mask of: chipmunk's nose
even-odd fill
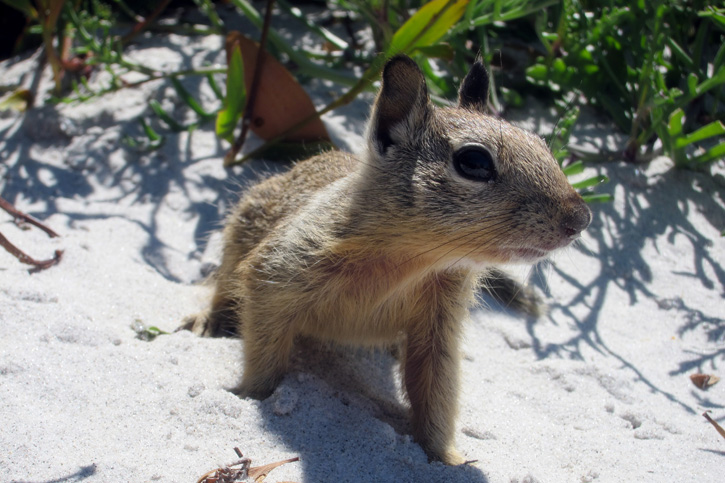
[[[585,229],[589,226],[592,218],[592,213],[586,203],[577,196],[578,199],[571,205],[573,205],[567,214],[563,218],[560,226],[562,235],[569,239],[574,239]]]

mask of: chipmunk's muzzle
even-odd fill
[[[579,237],[582,231],[588,227],[592,219],[592,215],[591,211],[585,202],[577,195],[577,199],[567,213],[565,214],[560,223],[560,233],[564,239],[571,241]]]

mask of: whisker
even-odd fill
[[[498,227],[498,226],[505,225],[508,216],[501,216],[501,220],[499,223],[492,225],[483,227],[477,230],[465,234],[444,242],[431,248],[417,254],[405,260],[397,265],[396,268],[398,268],[404,264],[408,263],[413,260],[431,252],[435,251],[449,244],[471,237],[475,237],[485,230]],[[439,257],[434,261],[437,263],[448,254],[464,245],[466,243],[461,243]],[[486,218],[482,218],[483,221]]]

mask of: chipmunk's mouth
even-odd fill
[[[535,264],[549,257],[556,251],[569,245],[571,241],[549,244],[543,243],[537,246],[513,246],[501,245],[493,247],[489,246],[484,248],[480,251],[470,252],[464,257],[466,261],[465,264],[476,266],[489,266],[493,264]]]
[[[512,250],[513,257],[526,261],[537,261],[548,256],[551,252],[551,250],[546,250],[535,248],[518,248]]]
[[[496,264],[534,264],[546,258],[554,251],[530,247],[497,247],[495,250],[488,249],[485,253],[481,253],[477,256],[472,254],[458,259],[455,264],[478,269],[489,267]]]
[[[506,263],[536,263],[546,258],[559,247],[544,248],[536,247],[501,247],[499,250],[501,257],[504,258]]]
[[[548,257],[557,250],[567,247],[572,243],[573,239],[563,239],[557,243],[545,244],[545,246],[511,247],[505,247],[501,250],[508,255],[511,262],[534,263]]]

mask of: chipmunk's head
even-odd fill
[[[437,108],[430,103],[423,74],[413,60],[399,55],[389,61],[383,72],[382,87],[374,105],[368,130],[368,161],[373,167],[368,173],[391,194],[381,194],[386,212],[393,218],[399,215],[401,229],[421,233],[420,244],[428,240],[430,250],[450,263],[481,265],[512,262],[534,262],[575,240],[591,221],[591,212],[581,197],[571,186],[541,137],[486,114],[489,83],[488,73],[480,61],[476,62],[461,84],[457,108]]]

